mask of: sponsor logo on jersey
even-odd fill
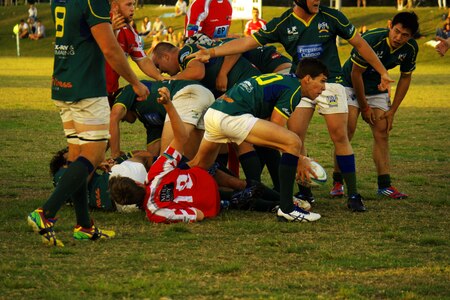
[[[73,46],[71,45],[55,45],[54,50],[54,54],[60,56],[71,56],[75,55],[75,51]]]
[[[318,23],[318,29],[319,33],[328,33],[329,31],[329,25],[325,22],[322,22]]]
[[[378,58],[382,58],[384,53],[384,51],[377,51],[376,54]]]
[[[235,101],[231,98],[227,96],[229,95],[224,94],[217,99],[218,102],[222,102],[224,101],[228,103],[232,103]]]
[[[187,51],[183,53],[180,55],[180,62],[184,62],[184,61],[187,55],[188,57],[188,55],[192,53],[189,51]]]
[[[402,53],[404,54],[400,54],[398,57],[398,60],[402,62],[406,57],[408,55],[406,53]]]
[[[301,59],[306,57],[310,57],[317,58],[321,56],[324,50],[323,49],[322,44],[311,44],[309,45],[299,45],[297,46],[297,50],[298,58]]]
[[[292,26],[291,28],[287,28],[287,34],[290,35],[297,35],[299,34],[297,30],[297,26]]]
[[[239,86],[240,88],[245,90],[246,92],[251,93],[253,89],[253,87],[249,81],[247,80],[244,81],[239,84]]]
[[[290,110],[287,108],[283,107],[282,110],[285,114],[285,115],[290,116],[291,114]]]

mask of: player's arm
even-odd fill
[[[368,43],[363,39],[358,32],[352,39],[348,40],[349,42],[367,62],[379,73],[381,77],[381,81],[380,86],[382,90],[389,89],[390,83],[394,82],[389,76],[388,72],[375,53]]]
[[[144,73],[148,76],[156,80],[163,80],[165,79],[148,56],[144,58],[136,61],[136,63],[139,67],[143,73]]]
[[[387,131],[389,132],[392,128],[394,116],[398,109],[404,98],[405,97],[410,85],[412,77],[412,73],[408,72],[410,73],[401,73],[399,81],[397,85],[396,91],[394,97],[390,110],[385,112],[381,118],[386,119],[387,121]]]
[[[237,39],[228,42],[216,47],[207,49],[200,46],[198,47],[200,50],[192,54],[187,57],[188,59],[193,58],[200,60],[202,62],[208,62],[210,58],[219,57],[236,54],[240,54],[258,47],[260,45],[252,36],[248,36]]]
[[[189,61],[185,69],[174,76],[172,76],[173,79],[182,80],[197,80],[199,81],[203,79],[205,75],[205,65],[201,62],[196,60],[193,60]]]
[[[172,129],[174,138],[173,139],[169,146],[173,148],[179,152],[179,153],[183,154],[184,150],[184,146],[188,139],[188,135],[184,124],[174,106],[171,100],[170,91],[165,87],[163,87],[158,89],[160,96],[157,101],[164,106],[168,115]]]
[[[111,158],[115,158],[121,155],[120,146],[120,121],[125,117],[127,109],[123,105],[119,104],[115,104],[112,108],[110,115],[110,134],[111,136],[109,142],[111,150]]]
[[[373,125],[375,121],[375,115],[374,113],[368,104],[366,99],[363,78],[363,74],[366,69],[360,66],[353,62],[353,65],[351,73],[351,77],[353,88],[355,92],[362,116],[364,120],[368,123]]]
[[[224,92],[227,90],[228,82],[228,74],[234,66],[241,56],[241,54],[237,54],[235,55],[225,56],[224,59],[223,63],[219,72],[216,79],[216,89],[219,91]]]
[[[147,87],[139,81],[136,75],[132,70],[124,54],[113,33],[111,25],[108,23],[100,23],[91,27],[91,32],[109,65],[120,75],[132,85],[133,89],[138,96],[137,100],[145,100],[149,94],[149,91]]]

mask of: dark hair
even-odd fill
[[[154,48],[152,52],[152,53],[154,56],[159,57],[164,53],[173,51],[177,47],[170,43],[166,42],[159,42]]]
[[[109,177],[109,187],[110,197],[112,201],[118,204],[123,205],[130,205],[135,204],[142,207],[146,192],[145,188],[141,186],[137,185],[135,181],[128,177],[117,176]]]
[[[306,57],[301,60],[298,65],[295,73],[297,77],[301,79],[308,75],[309,75],[313,78],[314,78],[322,74],[326,76],[327,77],[329,76],[329,72],[327,66],[318,59],[316,58],[312,58]]]
[[[418,16],[413,12],[401,12],[397,14],[393,17],[392,23],[392,27],[396,25],[397,24],[402,24],[403,27],[410,30],[412,35],[416,34],[419,28]]]
[[[64,153],[65,155],[68,151],[68,148],[66,147],[57,152],[52,158],[49,165],[50,170],[50,174],[52,177],[57,173],[59,169],[63,167],[67,162],[66,158],[64,158]]]

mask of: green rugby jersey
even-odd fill
[[[249,61],[242,57],[240,57],[228,74],[228,79],[227,90],[237,83],[241,82],[244,80],[253,76],[261,75],[261,72],[254,67]],[[217,57],[209,60],[209,62],[205,64],[205,74],[204,78],[199,82],[214,93],[214,91],[217,92],[215,88],[216,86],[216,79],[223,63],[224,57]],[[187,66],[192,59],[185,59],[188,55],[196,52],[199,50],[196,44],[190,44],[184,46],[180,51],[178,56],[180,67],[185,70]],[[206,45],[201,45],[207,48],[210,47]]]
[[[166,115],[165,109],[163,105],[158,103],[157,100],[159,96],[158,89],[164,86],[168,88],[172,97],[182,89],[187,86],[193,84],[199,84],[199,81],[183,80],[157,81],[140,80],[141,82],[147,86],[150,92],[149,95],[145,101],[136,101],[137,96],[133,90],[132,86],[130,85],[125,86],[122,90],[116,97],[114,105],[118,104],[123,106],[127,110],[136,112],[138,118],[144,125],[147,131],[147,143],[150,143],[155,140],[160,138]]]
[[[410,73],[416,69],[416,60],[419,49],[416,41],[412,38],[402,46],[396,49],[392,48],[389,42],[389,29],[385,28],[371,29],[362,35],[362,36],[368,43],[371,46],[378,57],[387,70],[392,69],[399,65],[401,73]],[[380,82],[380,75],[372,66],[367,63],[355,49],[353,49],[350,58],[345,62],[343,67],[344,77],[344,85],[352,88],[351,71],[354,64],[366,69],[363,74],[364,87],[366,95],[373,95],[387,92],[380,92],[377,87]]]
[[[246,80],[233,87],[215,101],[210,107],[233,116],[241,115],[249,113],[258,118],[265,119],[270,117],[274,109],[288,119],[300,101],[301,97],[301,89],[299,80],[294,74],[284,75],[272,73],[253,77]]]
[[[110,6],[108,0],[55,0],[51,2],[51,9],[56,28],[54,50],[54,67],[52,81],[52,99],[66,101],[78,101],[85,98],[106,96],[105,61],[104,57],[100,49],[91,33],[90,28],[98,24],[103,23],[110,22]]]
[[[342,79],[342,71],[336,44],[336,37],[339,36],[347,40],[352,39],[357,32],[355,28],[345,16],[340,11],[320,5],[319,12],[315,15],[307,22],[295,15],[292,8],[283,13],[280,17],[275,18],[268,22],[266,26],[266,30],[261,29],[252,35],[260,45],[264,45],[268,43],[281,43],[284,47],[287,53],[292,57],[293,63],[291,72],[295,72],[297,65],[302,58],[307,57],[312,57],[320,59],[328,67],[330,75],[327,82],[335,82],[340,83]]]

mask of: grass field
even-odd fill
[[[72,241],[71,234],[75,218],[72,208],[63,208],[55,231],[67,246],[61,249],[46,248],[26,225],[26,215],[46,200],[53,189],[47,166],[52,153],[65,146],[58,113],[50,100],[50,80],[52,69],[51,38],[40,41],[21,41],[22,57],[15,57],[15,44],[9,33],[13,23],[27,9],[23,7],[1,8],[0,12],[0,194],[0,299],[191,299],[450,299],[449,185],[450,179],[449,139],[450,133],[450,55],[441,58],[422,43],[433,36],[440,12],[434,8],[421,8],[417,10],[422,22],[422,31],[428,38],[419,40],[420,52],[411,88],[395,119],[391,140],[392,175],[395,185],[411,195],[409,199],[396,202],[376,197],[376,176],[371,156],[371,134],[364,122],[360,122],[353,144],[357,160],[359,187],[369,211],[363,214],[350,213],[346,208],[344,199],[332,200],[327,197],[331,183],[316,189],[317,203],[313,210],[322,214],[322,219],[312,224],[279,224],[272,214],[243,211],[225,211],[218,218],[195,224],[157,225],[147,222],[143,213],[121,214],[96,211],[91,214],[100,226],[117,230],[117,238],[111,241],[83,243]],[[309,151],[332,175],[332,148],[322,118],[315,116],[307,140]],[[396,11],[392,8],[368,8],[364,11],[345,7],[344,11],[358,27],[364,20],[369,27],[382,26]],[[123,125],[124,147],[131,149],[144,148],[144,132],[140,125]],[[155,6],[138,11],[136,18],[141,19],[145,15],[153,16],[172,9],[161,10]],[[48,29],[52,28],[47,5],[39,4],[39,13]],[[265,7],[263,12],[266,19],[281,12],[282,8]],[[351,50],[344,42],[341,50],[343,60]],[[180,27],[181,19],[167,21]],[[392,77],[398,78],[397,70],[392,70]],[[232,28],[240,29],[238,20]]]

